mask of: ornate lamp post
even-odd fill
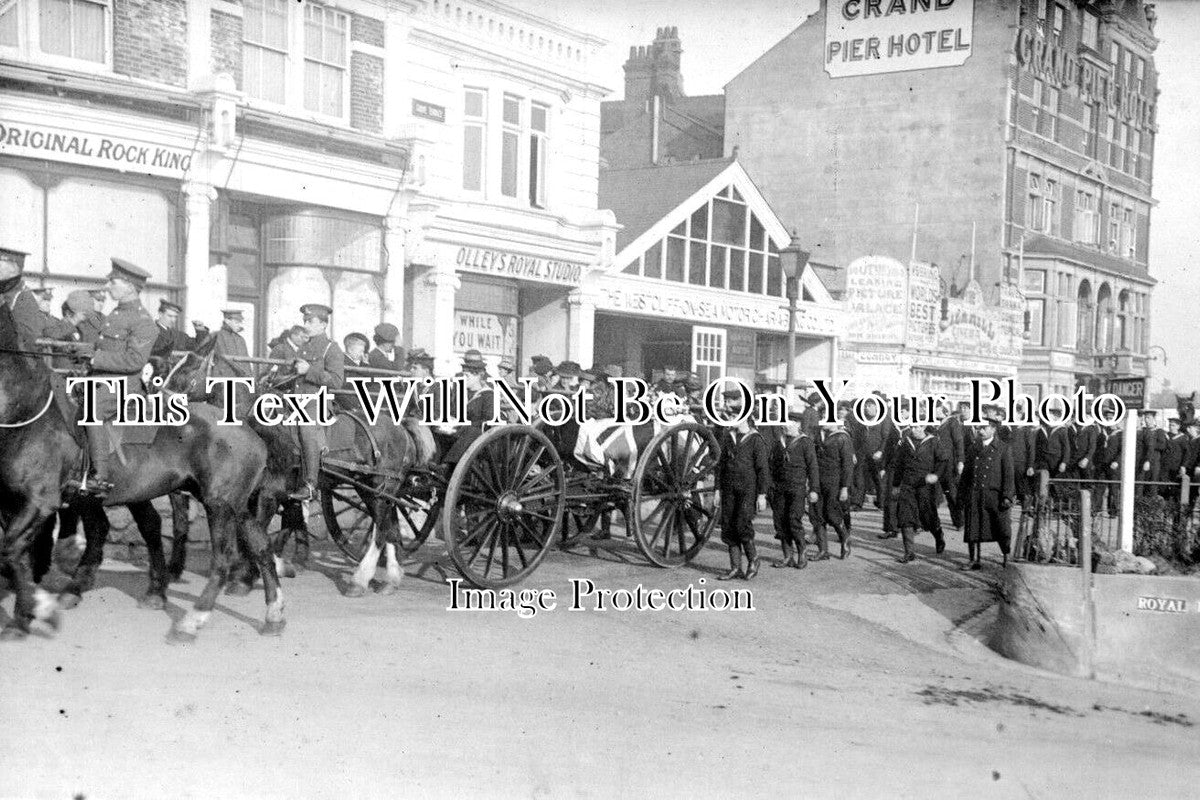
[[[797,233],[793,229],[790,244],[780,251],[780,262],[785,278],[789,314],[788,335],[788,359],[786,369],[786,381],[788,397],[793,396],[795,389],[796,320],[800,293],[799,280],[811,254],[801,247]]]

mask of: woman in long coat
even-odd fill
[[[981,544],[995,541],[999,545],[1006,566],[1010,548],[1011,536],[1009,513],[1015,494],[1015,483],[1012,461],[1008,446],[997,437],[1001,422],[997,417],[988,417],[969,451],[961,483],[964,498],[964,537],[968,547],[969,562],[963,569],[977,570],[981,568],[980,559]]]

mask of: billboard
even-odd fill
[[[970,57],[973,37],[974,0],[826,0],[826,25],[824,55],[825,70],[833,78],[869,75],[961,65]]]

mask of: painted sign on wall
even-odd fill
[[[192,157],[190,151],[119,137],[98,135],[41,124],[26,124],[0,118],[0,154],[22,156],[60,161],[140,173],[180,178],[190,169]]]
[[[825,70],[833,78],[889,73],[962,65],[971,54],[973,35],[974,0],[827,0],[824,56]]]
[[[883,344],[899,344],[905,341],[905,319],[908,307],[907,269],[898,261],[887,257],[867,256],[855,260],[847,268],[845,302],[850,315],[848,338],[855,342]]]
[[[453,345],[455,352],[460,354],[472,349],[478,350],[487,361],[493,362],[504,356],[510,356],[515,360],[517,349],[517,330],[518,322],[516,317],[456,310],[453,339]]]

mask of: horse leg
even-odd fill
[[[205,587],[191,610],[173,626],[167,638],[168,643],[185,644],[194,642],[200,630],[210,617],[218,595],[229,577],[235,531],[231,530],[232,509],[225,504],[209,503],[206,508],[210,537],[211,563],[209,574]]]
[[[377,593],[385,595],[395,594],[399,589],[403,575],[396,550],[399,539],[399,522],[397,513],[392,509],[387,501],[381,499],[374,504],[375,519],[382,521],[377,527],[386,559],[386,580],[376,589]]]
[[[11,619],[0,632],[0,640],[23,640],[29,633],[32,623],[42,621],[56,631],[59,625],[58,607],[52,595],[34,584],[29,550],[34,536],[41,530],[43,522],[55,512],[56,503],[39,503],[30,499],[10,521],[4,533],[0,557],[0,569],[11,582],[15,594],[14,611]]]
[[[370,582],[374,575],[379,561],[381,546],[378,525],[373,526],[366,553],[353,574],[349,584],[344,592],[345,596],[355,598],[365,596],[369,587]]]
[[[30,557],[33,582],[40,585],[43,579],[53,566],[55,541],[56,541],[55,529],[58,522],[58,515],[54,514],[42,522],[33,536],[30,551]]]
[[[292,561],[296,575],[302,572],[307,568],[310,546],[308,531],[301,504],[293,501],[284,505],[281,514],[281,520],[284,536],[293,535],[295,540],[295,546]]]
[[[239,527],[246,545],[255,558],[263,579],[266,608],[265,622],[260,632],[263,635],[280,635],[285,627],[283,591],[280,584],[279,571],[281,560],[272,550],[269,539],[265,530],[254,515],[247,514],[242,517]]]
[[[162,522],[159,513],[149,501],[128,504],[128,508],[146,545],[149,564],[149,579],[147,591],[138,602],[139,609],[162,610],[166,604],[166,587],[169,580],[162,539]]]
[[[93,498],[80,498],[73,506],[83,524],[85,536],[85,549],[67,585],[59,594],[59,601],[63,608],[71,609],[77,606],[81,600],[83,594],[94,586],[95,575],[103,560],[105,546],[109,532],[109,524],[108,519],[99,501]]]
[[[171,505],[172,517],[172,545],[168,569],[171,582],[177,582],[181,580],[186,562],[186,551],[190,530],[189,508],[190,504],[189,498],[184,492],[174,492],[167,496]]]
[[[235,539],[229,579],[226,594],[233,596],[247,596],[252,590],[259,573],[257,559],[251,551],[240,532],[237,532]]]

